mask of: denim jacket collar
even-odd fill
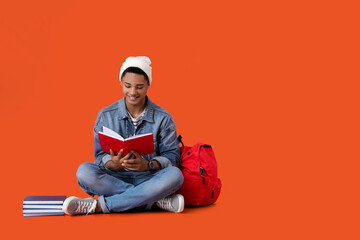
[[[146,95],[146,100],[145,113],[144,118],[143,116],[142,120],[150,122],[154,122],[154,109],[152,101]],[[126,98],[123,98],[119,100],[119,113],[120,115],[119,120],[130,118],[130,117],[126,108],[125,99]]]

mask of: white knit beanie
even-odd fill
[[[150,66],[151,62],[149,58],[145,56],[140,56],[136,57],[128,57],[122,65],[120,70],[119,79],[121,82],[121,77],[123,72],[128,68],[131,67],[135,67],[139,68],[145,72],[149,79],[149,85],[151,85],[152,79],[152,67]]]

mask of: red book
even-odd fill
[[[103,132],[98,132],[99,139],[102,151],[110,154],[110,149],[112,149],[116,155],[123,148],[123,156],[132,150],[137,151],[141,155],[145,155],[150,154],[154,152],[154,145],[153,134],[151,133],[132,136],[132,137],[125,139],[117,133],[110,129],[103,126]]]

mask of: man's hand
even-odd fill
[[[106,163],[105,166],[107,168],[110,170],[114,171],[118,171],[124,168],[122,164],[124,161],[131,158],[133,154],[130,152],[126,155],[123,158],[122,156],[123,152],[122,148],[116,156],[114,152],[111,148],[110,150],[111,160]]]
[[[134,155],[133,156],[136,158],[131,158],[125,159],[122,161],[122,165],[123,167],[131,170],[140,171],[145,171],[149,170],[149,161],[145,160],[139,153],[135,151],[128,152]]]

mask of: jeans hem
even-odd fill
[[[105,200],[103,195],[101,196],[99,196],[98,200],[102,209],[103,213],[110,213],[110,212],[106,205]]]

